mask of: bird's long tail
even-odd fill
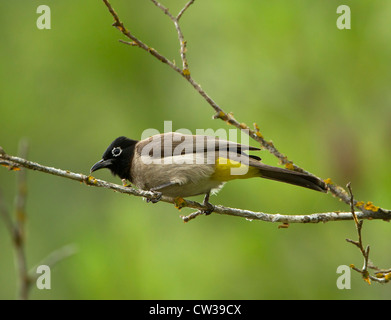
[[[260,177],[278,181],[287,183],[303,187],[322,192],[327,192],[327,188],[325,183],[317,178],[307,174],[301,173],[286,169],[270,166],[255,161],[250,163],[250,167],[257,168],[259,172]]]
[[[255,159],[247,158],[248,162],[245,164],[237,159],[233,160],[231,158],[235,156],[231,156],[228,160],[226,157],[221,157],[216,160],[215,171],[212,177],[213,178],[220,181],[228,181],[236,179],[245,179],[255,177],[259,177],[274,180],[299,186],[322,192],[327,192],[327,188],[325,183],[314,176],[282,168],[270,166],[262,163]],[[234,174],[233,170],[237,170]]]

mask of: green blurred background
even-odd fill
[[[188,59],[192,75],[224,110],[233,112],[237,119],[250,125],[257,121],[263,134],[294,162],[323,178],[329,178],[343,186],[351,180],[356,198],[391,209],[390,139],[391,135],[391,30],[390,26],[391,2],[377,0],[335,1],[309,0],[247,1],[197,1],[181,19],[182,28],[188,43]],[[277,229],[278,225],[213,214],[184,224],[178,215],[193,212],[187,208],[179,212],[170,204],[147,204],[140,198],[127,196],[38,172],[28,171],[27,257],[30,268],[62,245],[75,244],[79,253],[52,268],[51,290],[32,289],[30,297],[34,299],[387,299],[391,297],[391,285],[366,284],[357,273],[352,273],[351,290],[339,290],[336,285],[338,265],[362,265],[362,255],[344,238],[357,238],[353,221],[311,225],[292,225],[287,229]],[[113,20],[102,1],[20,1],[0,2],[0,145],[10,154],[16,155],[19,140],[26,137],[30,144],[29,159],[46,165],[86,174],[114,138],[123,134],[137,140],[145,128],[163,129],[163,120],[173,120],[173,129],[231,129],[219,120],[212,120],[213,110],[183,78],[142,50],[119,43],[121,35],[111,24]],[[271,213],[302,214],[350,209],[332,196],[270,181],[253,179],[228,183],[212,203]],[[149,1],[113,1],[112,4],[128,28],[143,41],[180,65],[177,35],[171,21]],[[2,220],[0,226],[0,299],[13,299],[16,295],[16,272],[10,238]],[[364,243],[371,245],[371,259],[380,267],[391,267],[389,251],[390,225],[382,221],[364,222]],[[13,209],[16,173],[0,167],[0,187],[9,209]],[[340,30],[336,28],[337,6],[349,4],[352,14],[352,30]],[[42,4],[50,5],[52,30],[38,30],[36,8]],[[172,0],[163,2],[176,14],[186,1]],[[121,183],[107,171],[98,171],[95,177]],[[279,165],[276,159],[263,150],[260,155],[267,164]]]

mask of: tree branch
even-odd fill
[[[353,195],[350,183],[348,183],[347,187],[349,191],[351,199],[351,211],[356,228],[358,236],[358,241],[352,240],[347,238],[346,241],[353,244],[360,249],[362,255],[364,259],[363,266],[361,270],[352,265],[351,266],[352,269],[360,273],[365,281],[369,284],[371,284],[371,280],[377,282],[384,283],[388,282],[391,278],[391,270],[385,270],[375,267],[369,259],[370,246],[368,244],[364,250],[362,238],[362,228],[364,221],[362,220],[359,221],[357,216],[354,210]],[[372,276],[367,269],[370,268],[377,270],[376,277]]]
[[[6,165],[12,167],[22,167],[28,169],[34,170],[84,183],[88,186],[100,187],[110,189],[122,193],[154,200],[155,193],[148,191],[141,190],[126,186],[123,186],[95,178],[91,176],[46,166],[21,158],[6,154],[2,148],[3,152],[0,152],[0,164]],[[219,205],[215,205],[214,213],[245,218],[248,220],[258,220],[267,222],[282,223],[288,224],[293,223],[315,223],[333,221],[352,220],[353,216],[351,212],[339,212],[317,213],[306,215],[287,215],[266,213],[234,208],[226,207]],[[178,199],[163,196],[160,201],[174,204],[179,209],[187,207],[203,211],[209,208],[197,202],[183,199],[178,203]],[[367,210],[363,212],[354,212],[359,219],[380,219],[387,220],[391,219],[391,214],[384,209],[375,211]],[[192,219],[183,218],[185,222]],[[192,218],[196,217],[192,214]]]

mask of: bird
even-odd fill
[[[110,170],[113,175],[121,178],[124,184],[128,181],[140,189],[153,192],[155,196],[150,201],[154,203],[159,201],[163,195],[174,198],[181,198],[204,195],[203,204],[205,208],[204,213],[209,214],[214,211],[214,206],[209,202],[210,194],[217,193],[223,186],[227,182],[238,179],[246,179],[256,177],[270,179],[322,192],[327,192],[327,186],[323,181],[311,175],[283,168],[271,166],[261,162],[261,158],[248,152],[262,150],[256,147],[241,144],[207,135],[192,135],[175,132],[160,133],[142,140],[135,140],[122,136],[115,139],[107,148],[103,154],[102,158],[91,167],[90,174],[100,169],[106,168]]]

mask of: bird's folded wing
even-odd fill
[[[137,145],[137,152],[141,155],[148,156],[155,159],[183,155],[188,155],[194,153],[202,153],[215,151],[228,152],[235,152],[239,154],[243,154],[243,151],[250,150],[261,150],[258,148],[240,144],[210,136],[202,135],[187,135],[179,133],[167,133],[152,136],[151,137],[141,141]]]

